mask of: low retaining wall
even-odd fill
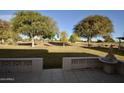
[[[6,83],[6,79],[8,82],[8,80],[14,82],[35,82],[35,80],[40,80],[40,78],[43,68],[43,59],[41,58],[0,58],[0,82],[4,82],[5,81]]]
[[[98,61],[99,61],[98,58],[99,57],[64,57],[63,60],[63,69],[66,70],[76,69],[83,68],[93,68],[100,67],[100,65]]]
[[[116,64],[116,69],[117,73],[122,74],[120,75],[124,75],[124,62],[120,62],[122,61],[118,62],[117,66]]]
[[[87,68],[97,68],[101,69],[107,73],[111,73],[109,74],[114,73],[118,73],[122,75],[124,75],[124,62],[119,61],[117,64],[111,64],[100,62],[99,57],[64,57],[63,60],[63,69],[66,70],[76,69]]]
[[[9,69],[14,72],[18,72],[16,73],[21,72],[33,72],[33,73],[37,72],[41,72],[43,68],[43,59],[41,58],[0,58],[0,69]]]

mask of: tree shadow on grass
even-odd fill
[[[43,57],[41,56],[49,52],[47,51],[49,50],[43,49],[0,49],[0,58],[3,58],[1,57],[6,58],[10,58],[8,57],[13,58],[24,58],[22,57],[26,58],[30,57],[28,58],[32,57],[31,58],[39,57]]]
[[[44,57],[44,62],[45,60],[44,67],[45,69],[54,68],[62,68],[62,61],[63,57],[98,57],[96,55],[85,53],[48,53],[48,55]]]

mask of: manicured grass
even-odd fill
[[[48,53],[45,57],[44,55],[44,60],[45,64],[44,62],[44,68],[62,68],[62,58],[65,57],[84,57],[89,56],[87,57],[91,56],[92,57],[96,56],[96,55],[85,53]]]
[[[96,55],[85,53],[73,53],[69,52],[68,54],[68,52],[62,53],[49,53],[47,50],[43,49],[0,49],[0,58],[24,58],[22,57],[26,58],[30,57],[34,58],[37,57],[41,58],[41,56],[44,60],[44,68],[62,68],[62,58],[65,57],[77,57],[92,56],[96,56]]]
[[[1,57],[6,58],[8,57],[13,58],[24,58],[22,57],[26,58],[30,57],[34,58],[37,57],[41,57],[47,53],[48,53],[48,51],[44,49],[34,49],[36,50],[32,49],[0,49],[0,58],[3,58]]]
[[[34,58],[37,57],[41,58],[41,56],[44,60],[44,68],[61,68],[62,66],[62,58],[65,57],[87,57],[85,56],[90,57],[88,56],[92,57],[97,56],[103,57],[106,56],[108,49],[109,48],[99,48],[101,47],[95,48],[84,48],[77,45],[71,46],[61,47],[63,46],[42,46],[42,45],[37,47],[37,46],[34,48],[27,46],[12,46],[8,45],[10,46],[0,46],[1,50],[0,48],[0,58],[16,58],[14,57],[20,58],[24,58],[22,57],[26,58],[30,57]],[[119,51],[115,50],[114,51],[118,60],[120,60],[124,61],[124,53],[123,51]]]
[[[89,49],[97,50],[105,52],[108,52],[109,49],[104,47],[90,47]],[[124,56],[124,50],[118,50],[118,48],[113,48],[113,53],[119,55]]]

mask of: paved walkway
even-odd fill
[[[117,82],[119,83],[124,82],[124,76],[116,74],[107,74],[99,70],[94,69],[90,70],[92,69],[89,70],[89,69],[76,70],[64,71],[61,69],[53,69],[49,70],[44,70],[42,74],[41,81],[41,82],[56,83],[104,83],[104,82],[108,83],[106,82],[110,83],[115,82],[115,83]]]
[[[65,71],[61,69],[50,69],[46,70],[43,70],[42,74],[39,77],[37,74],[32,76],[32,75],[23,74],[22,76],[20,75],[18,75],[18,78],[23,81],[19,81],[17,80],[16,82],[27,82],[32,83],[30,82],[39,83],[124,83],[124,76],[116,74],[107,74],[99,70],[93,69],[87,69],[75,70]],[[16,81],[8,81],[10,82],[14,82]],[[6,82],[8,82],[7,80]],[[27,79],[29,80],[26,80]]]

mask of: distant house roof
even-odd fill
[[[124,37],[117,37],[117,39],[119,39],[124,40]]]

